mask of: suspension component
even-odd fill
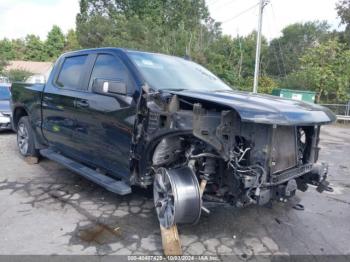
[[[201,197],[202,197],[205,190],[205,188],[208,182],[212,179],[211,177],[214,173],[215,175],[216,162],[215,158],[209,157],[207,157],[205,162],[204,163],[204,170],[202,171],[202,175],[200,176],[201,180],[200,187]]]
[[[203,179],[209,181],[211,180],[211,175],[215,174],[216,169],[216,160],[214,158],[208,157],[207,157],[205,162],[204,163],[204,170],[202,172],[201,179]]]
[[[211,175],[215,173],[216,163],[215,158],[208,157],[206,160],[206,162],[204,164],[204,169],[203,174],[201,177],[200,189],[200,193],[201,201],[207,184],[211,179]],[[202,210],[208,214],[210,213],[210,211],[202,205]]]

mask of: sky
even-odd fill
[[[263,35],[267,37],[268,41],[281,35],[281,30],[288,25],[293,23],[320,20],[326,20],[331,25],[332,29],[343,29],[343,26],[339,27],[340,21],[337,17],[337,13],[335,7],[338,0],[270,0],[264,9],[263,24]],[[237,35],[246,35],[253,31],[251,30],[257,29],[259,8],[258,7],[258,0],[207,0],[207,1],[211,15],[215,20],[222,22],[222,26],[224,34]]]
[[[79,0],[0,0],[0,39],[5,38],[23,38],[28,34],[33,34],[38,35],[43,39],[45,39],[49,30],[51,29],[53,25],[58,25],[65,33],[70,29],[75,28],[75,19],[76,15],[79,11]]]
[[[58,25],[65,33],[70,29],[75,28],[75,17],[79,10],[79,0],[0,0],[0,39],[5,38],[23,38],[28,34],[32,34],[39,35],[42,39],[46,38],[48,32],[53,25]],[[291,23],[318,20],[327,20],[334,29],[338,29],[339,23],[335,9],[336,0],[270,0],[270,3],[264,8],[263,34],[270,40],[280,35],[283,28]],[[222,26],[224,34],[237,35],[247,35],[253,30],[257,28],[258,14],[258,0],[206,0],[212,17],[218,21],[223,22]]]

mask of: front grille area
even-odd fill
[[[295,127],[283,126],[278,126],[275,130],[272,138],[271,165],[271,173],[275,173],[279,172],[295,167],[297,164],[297,156],[296,135],[296,131]]]

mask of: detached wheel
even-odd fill
[[[198,180],[192,170],[188,167],[183,167],[179,168],[173,169],[160,168],[156,171],[153,190],[154,194],[154,202],[159,222],[163,227],[168,228],[176,224],[194,224],[199,220],[201,212],[201,198]]]
[[[18,123],[17,130],[17,144],[21,155],[26,157],[29,156],[37,157],[38,153],[36,149],[35,150],[34,134],[30,124],[29,119],[27,116],[23,116],[25,117],[21,117]]]

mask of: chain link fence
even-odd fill
[[[350,121],[350,101],[346,104],[322,104],[322,106],[324,106],[328,108],[334,112],[337,116],[338,120]]]

